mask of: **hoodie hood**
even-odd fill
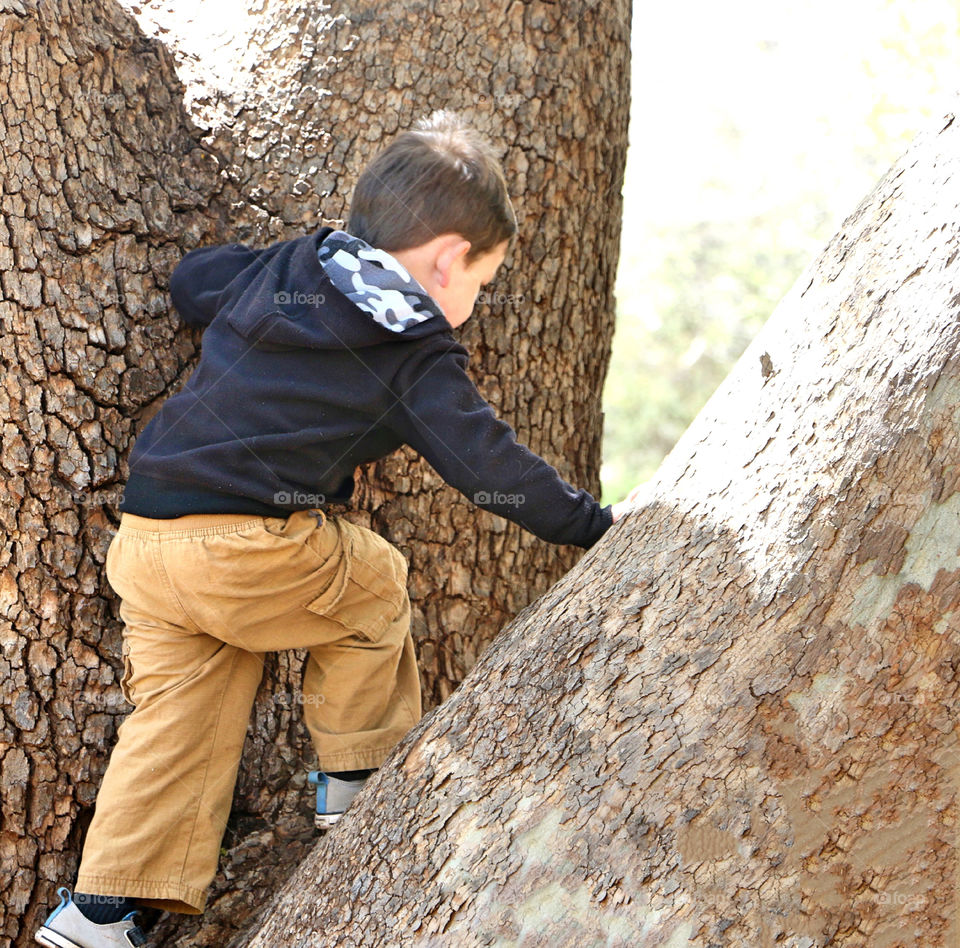
[[[225,288],[218,312],[232,328],[260,348],[358,348],[381,344],[391,339],[413,339],[452,329],[438,304],[393,256],[346,232],[325,226],[307,235],[271,245],[260,252],[239,277]]]
[[[341,230],[335,230],[325,237],[319,247],[318,257],[327,275],[336,288],[378,323],[392,332],[402,332],[432,317],[444,317],[441,309],[417,280],[413,278],[401,263],[388,252],[374,248],[364,241]]]

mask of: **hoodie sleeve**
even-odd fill
[[[202,246],[189,251],[175,268],[170,277],[170,294],[174,306],[184,321],[193,326],[207,326],[216,315],[221,293],[240,272],[262,252],[240,244]]]
[[[483,398],[465,370],[469,356],[466,349],[450,338],[447,351],[430,350],[406,360],[394,379],[393,391],[398,400],[392,410],[389,423],[397,435],[414,448],[433,466],[443,479],[479,507],[509,519],[545,541],[590,548],[612,524],[612,506],[602,506],[585,490],[572,488],[550,464],[517,441],[513,427],[497,417],[491,405]]]

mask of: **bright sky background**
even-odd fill
[[[634,0],[632,36],[632,97],[620,262],[616,287],[618,314],[607,393],[617,389],[622,416],[625,390],[639,371],[630,348],[647,345],[651,333],[669,333],[663,323],[664,245],[658,233],[707,221],[736,224],[730,231],[750,235],[754,217],[763,215],[763,227],[776,227],[776,246],[792,248],[809,263],[921,130],[930,128],[960,104],[960,0],[674,0],[660,4]],[[623,432],[607,425],[603,451],[604,501],[616,501],[631,479]],[[773,235],[769,231],[743,250],[745,263]],[[787,291],[773,284],[783,279],[783,272],[770,275],[773,299]],[[826,206],[830,220],[815,211]],[[681,352],[676,365],[688,364]]]
[[[872,110],[886,103],[899,110],[883,122],[891,137],[911,137],[935,115],[950,111],[960,86],[960,27],[957,0],[913,0],[897,3],[872,0],[727,0],[722,4],[704,0],[673,0],[669,3],[634,3],[632,108],[628,180],[631,213],[625,215],[627,227],[646,218],[675,220],[730,212],[742,214],[789,190],[828,189],[841,202],[857,204],[865,187],[861,176],[851,167],[853,150],[873,143],[865,123]],[[723,182],[725,194],[711,194],[703,188],[710,176]],[[910,63],[894,48],[899,42],[909,55]],[[736,141],[720,140],[725,130],[734,134]]]
[[[751,0],[673,0],[669,3],[634,2],[631,128],[624,196],[623,262],[619,290],[639,271],[632,262],[650,225],[732,216],[749,217],[752,213],[811,192],[829,193],[839,225],[918,131],[955,107],[960,85],[960,6],[957,0]],[[893,145],[878,153],[868,121],[874,111],[883,113],[882,128]],[[857,155],[874,150],[872,170]]]

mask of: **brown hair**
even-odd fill
[[[455,112],[438,110],[416,122],[413,128],[402,132],[365,167],[358,180],[351,201],[347,232],[386,252],[422,245],[442,233],[458,233],[472,244],[463,261],[468,264],[516,234],[517,225],[502,168],[490,144]]]

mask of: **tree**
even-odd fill
[[[662,465],[645,500],[495,639],[454,694],[408,733],[354,803],[349,816],[313,849],[239,946],[274,946],[475,945],[944,946],[958,943],[956,840],[959,757],[955,708],[960,662],[960,245],[960,124],[950,115],[889,171],[792,289]]]
[[[55,901],[54,886],[71,880],[117,725],[128,710],[119,689],[121,623],[103,568],[133,441],[163,400],[178,389],[195,366],[201,337],[174,317],[167,292],[168,275],[184,253],[195,246],[235,241],[261,246],[324,223],[342,223],[355,174],[388,137],[436,107],[461,109],[501,147],[521,226],[502,281],[459,336],[473,353],[470,368],[478,385],[527,445],[553,462],[571,483],[599,492],[600,392],[610,351],[628,106],[629,5],[468,4],[350,3],[324,7],[263,5],[236,28],[245,47],[211,64],[164,46],[168,28],[158,23],[151,38],[118,3],[11,0],[0,11],[2,102],[2,387],[2,698],[0,769],[3,803],[0,935],[23,945]],[[501,626],[576,562],[582,550],[552,546],[469,503],[408,449],[363,470],[349,518],[380,531],[407,555],[426,710],[448,697]],[[154,931],[156,944],[223,945],[231,926],[243,923],[249,892],[269,893],[315,841],[306,773],[313,753],[296,704],[304,655],[288,652],[269,662],[251,723],[219,875],[204,919],[165,916]]]

